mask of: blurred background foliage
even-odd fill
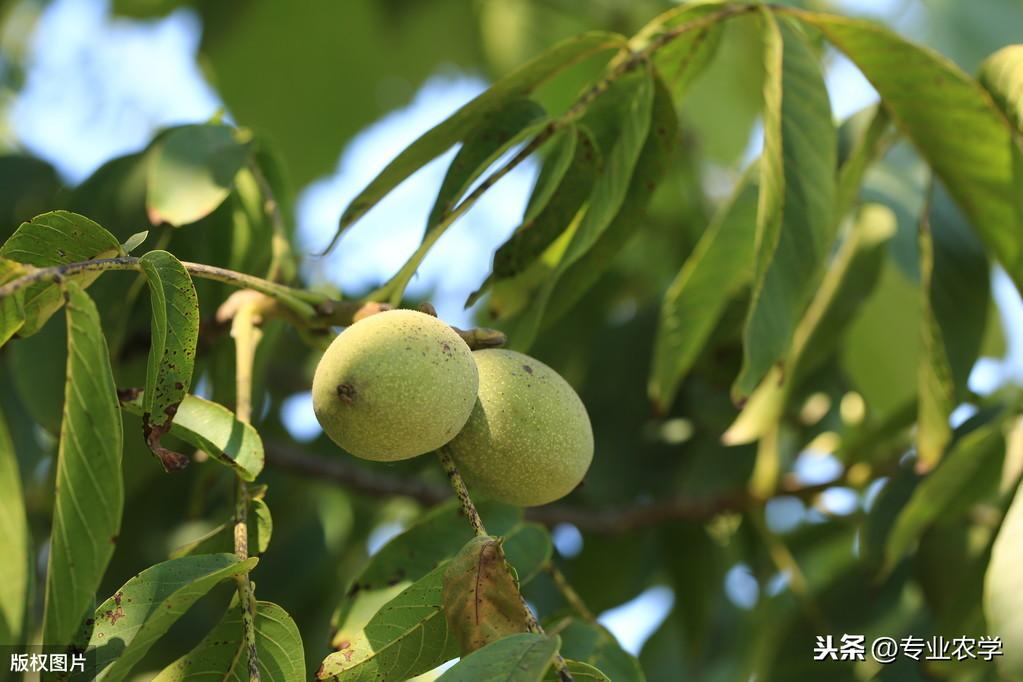
[[[337,171],[343,152],[362,131],[413,103],[433,77],[493,80],[565,37],[595,28],[630,34],[673,3],[662,0],[403,0],[183,2],[176,0],[4,0],[0,28],[0,240],[37,212],[64,207],[88,215],[123,240],[141,230],[180,258],[262,275],[270,259],[270,225],[244,176],[217,211],[182,230],[151,226],[145,210],[146,149],[137,142],[165,126],[222,114],[250,130],[283,209],[304,276],[320,286],[338,286],[330,266],[308,254],[328,240],[335,218],[321,220],[318,234],[300,231],[298,199],[308,187]],[[858,314],[796,389],[783,440],[786,481],[815,493],[778,497],[760,511],[702,509],[657,523],[619,527],[596,511],[552,528],[560,564],[587,604],[641,660],[648,680],[824,679],[810,660],[814,633],[975,635],[984,631],[978,592],[1000,497],[1003,445],[963,487],[960,503],[926,525],[918,547],[879,579],[875,564],[896,514],[920,481],[898,457],[910,447],[915,410],[920,304],[916,224],[925,197],[923,166],[907,146],[898,144],[868,175],[863,198],[889,205],[899,222]],[[646,395],[660,299],[748,160],[757,154],[763,53],[755,23],[730,24],[712,66],[698,78],[682,106],[680,150],[640,226],[577,305],[549,323],[531,351],[577,386],[592,416],[598,450],[585,486],[567,500],[577,508],[605,510],[678,497],[709,502],[744,490],[754,467],[755,445],[725,447],[719,438],[738,414],[727,393],[741,361],[742,300],[730,304],[672,404],[656,415]],[[34,78],[53,79],[73,93],[82,88],[57,72],[37,72],[58,12],[101,14],[111,40],[157,40],[157,33],[129,34],[175,18],[195,37],[194,58],[208,89],[189,113],[155,112],[142,99],[121,101],[123,112],[83,99],[91,117],[125,117],[124,136],[102,148],[121,151],[101,164],[73,161],[74,149],[48,147],[33,124],[52,120],[46,99],[25,99]],[[255,575],[260,597],[282,604],[301,626],[310,671],[329,651],[331,615],[366,556],[421,512],[420,504],[406,497],[378,497],[275,467],[272,456],[265,474],[275,536]],[[141,441],[137,419],[125,415],[128,511],[102,595],[231,514],[231,476],[219,468],[195,466],[178,475],[163,474]],[[64,326],[58,314],[33,341],[8,344],[0,365],[0,400],[17,450],[37,551],[44,553],[64,377]],[[972,74],[985,56],[1021,36],[1023,5],[1013,0],[807,0],[787,4],[874,17],[943,53]],[[337,457],[336,448],[291,413],[303,406],[316,358],[291,329],[272,321],[256,358],[259,429],[269,449]],[[990,406],[1023,375],[1020,349],[1002,327],[1020,320],[1018,295],[996,274],[985,330],[981,356],[958,414],[957,435],[984,424]],[[92,286],[116,362],[118,387],[144,384],[149,318],[146,298],[125,294],[130,277],[114,273]],[[233,405],[233,350],[212,314],[229,292],[223,285],[196,280],[204,321],[196,391]],[[193,645],[218,618],[231,594],[223,585],[214,598],[201,601],[145,659],[142,669],[157,670]],[[995,679],[993,666],[977,662],[929,669],[833,664],[826,679]],[[836,111],[871,102],[872,92],[831,52],[828,82]],[[583,63],[540,96],[554,108],[569,103],[601,65]],[[432,460],[365,467],[373,472],[443,482]],[[131,65],[98,61],[86,87],[105,94]],[[545,613],[564,606],[546,575],[530,584],[527,597]],[[460,253],[466,270],[483,273],[503,235],[489,235],[489,244]],[[386,233],[376,233],[355,258],[395,262]],[[414,233],[428,205],[403,208]],[[456,310],[478,280],[461,289],[440,311]],[[522,212],[513,195],[493,210],[511,216]],[[373,163],[385,163],[396,150],[383,146]],[[356,284],[362,294],[386,278]],[[420,132],[433,121],[428,115],[413,123]],[[447,114],[462,100],[441,104]]]

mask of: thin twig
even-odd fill
[[[592,622],[596,621],[596,618],[592,611],[588,608],[581,597],[554,562],[552,560],[548,560],[543,567],[550,577],[566,602],[571,607],[585,620]]]
[[[450,454],[445,447],[436,452],[459,502],[462,510],[473,529],[476,536],[487,536],[488,534],[480,516],[470,496],[467,488]]]
[[[526,517],[550,527],[563,523],[574,525],[581,531],[599,534],[618,534],[674,521],[707,521],[723,513],[744,511],[762,503],[756,500],[743,488],[738,490],[700,497],[679,496],[631,505],[598,508],[565,504],[556,504],[527,509]],[[322,481],[332,482],[369,496],[380,497],[402,496],[411,498],[426,506],[432,506],[453,496],[447,487],[430,484],[417,478],[395,476],[381,473],[342,458],[310,455],[289,444],[267,442],[265,446],[267,462],[270,466]],[[788,479],[782,479],[779,493],[806,500],[812,499],[828,488],[847,484],[844,474],[824,483],[807,485]]]
[[[239,421],[246,423],[251,422],[252,406],[252,374],[256,348],[262,335],[256,323],[259,313],[258,300],[243,305],[236,311],[232,321],[231,335],[234,339],[236,352],[236,396],[235,413]],[[249,682],[260,682],[260,676],[255,628],[256,606],[254,591],[248,572],[236,576],[238,594],[242,612],[243,636],[247,653]],[[249,494],[245,483],[239,476],[236,481],[236,497],[234,527],[234,549],[239,562],[248,559],[248,528]]]

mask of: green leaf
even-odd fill
[[[681,381],[695,362],[729,301],[753,278],[752,263],[757,202],[757,187],[746,175],[739,183],[729,201],[719,210],[666,292],[662,302],[647,393],[659,413],[666,413],[673,402]]]
[[[886,248],[897,229],[895,215],[887,207],[877,204],[868,204],[862,208],[849,234],[840,246],[815,295],[795,331],[783,364],[784,369],[773,367],[751,395],[733,424],[722,437],[723,443],[734,445],[753,442],[770,432],[778,423],[794,389],[835,350],[847,325],[876,285],[886,253]]]
[[[696,30],[688,30],[655,51],[651,58],[657,71],[668,85],[671,92],[684,94],[692,80],[700,74],[714,56],[720,42],[724,22],[716,21]],[[630,47],[634,52],[643,49],[665,33],[705,19],[713,14],[722,12],[723,7],[718,2],[685,4],[666,11],[648,23],[630,41]]]
[[[777,21],[765,11],[765,61],[767,73],[764,88],[764,149],[760,164],[760,185],[756,240],[756,266],[752,297],[743,337],[743,367],[732,389],[735,396],[747,396],[788,347],[796,327],[818,283],[835,234],[835,170],[837,163],[837,141],[828,96],[816,57],[800,31],[786,19]]]
[[[336,651],[325,658],[316,675],[316,679],[343,682],[385,679],[405,679],[428,671],[458,655],[457,641],[448,628],[443,611],[443,578],[446,565],[441,565],[405,589],[381,607],[359,632],[348,632],[340,639],[336,637],[332,643]]]
[[[1015,127],[1016,131],[1023,134],[1023,43],[1007,46],[990,55],[981,66],[978,79],[983,87],[988,90],[997,105]]]
[[[249,134],[226,125],[218,124],[185,125],[170,131],[150,152],[147,182],[146,208],[151,221],[155,226],[165,222],[176,227],[193,223],[213,212],[229,195],[236,176],[248,157]]]
[[[372,208],[387,194],[420,168],[465,138],[466,134],[483,116],[500,108],[509,100],[524,97],[538,86],[566,68],[596,53],[626,46],[625,38],[617,34],[602,32],[588,32],[561,42],[495,83],[486,91],[462,107],[447,119],[422,135],[395,158],[351,201],[342,214],[337,232],[325,251],[331,250],[345,230]]]
[[[935,184],[927,208],[927,217],[919,233],[923,311],[921,340],[923,352],[919,362],[919,406],[917,436],[917,451],[922,464],[932,468],[939,460],[952,435],[949,419],[955,406],[967,397],[967,384],[970,372],[979,354],[984,335],[990,303],[990,268],[984,249],[941,185]]]
[[[522,633],[503,638],[463,658],[439,678],[438,682],[541,682],[552,663],[558,648],[559,643],[557,638],[531,633]]]
[[[656,90],[663,93],[663,86],[656,84],[650,68],[639,68],[626,77],[619,79],[595,102],[579,124],[590,129],[602,153],[603,163],[593,185],[585,211],[543,256],[550,271],[542,280],[542,284],[509,332],[510,347],[523,351],[531,345],[547,312],[548,304],[562,306],[560,311],[551,310],[548,317],[554,318],[575,301],[603,269],[618,249],[606,248],[609,242],[603,238],[612,227],[626,227],[625,236],[635,228],[635,223],[619,223],[616,218],[625,215],[624,209],[633,210],[644,207],[663,168],[658,161],[664,161],[656,145],[660,142],[674,139],[675,125],[665,126],[665,135],[648,140]],[[670,100],[660,98],[658,114],[669,111],[672,120],[675,116]],[[643,160],[643,186],[637,193],[640,168],[637,163]],[[590,250],[596,246],[600,247],[599,257]],[[620,241],[622,233],[615,229],[614,236]],[[571,278],[561,282],[562,277]]]
[[[876,106],[861,111],[846,120],[839,129],[839,157],[841,161],[837,182],[835,219],[839,220],[853,207],[861,189],[868,166],[879,158],[888,147],[892,136],[888,135],[890,128],[890,119],[884,107]],[[848,149],[843,149],[843,145],[848,145]]]
[[[990,422],[968,433],[955,442],[936,468],[917,485],[905,506],[901,510],[887,539],[882,573],[889,573],[900,560],[913,550],[923,532],[952,504],[959,504],[969,493],[973,482],[985,463],[1001,456],[1006,446],[1002,432],[1003,419],[995,419]]]
[[[146,569],[128,581],[111,597],[97,607],[93,618],[82,631],[80,642],[88,641],[88,651],[94,661],[95,679],[110,682],[124,679],[158,639],[199,599],[220,582],[251,570],[259,561],[253,557],[241,562],[232,554],[190,556],[166,561]]]
[[[4,500],[5,511],[0,516],[0,555],[4,556],[0,564],[0,642],[11,644],[27,641],[23,634],[28,600],[29,580],[32,561],[26,511],[17,458],[5,418],[0,413],[0,499]]]
[[[177,258],[165,251],[151,251],[140,258],[139,262],[148,281],[152,307],[151,328],[151,341],[145,390],[143,396],[143,429],[147,444],[168,471],[180,469],[187,465],[189,459],[160,445],[160,438],[170,430],[172,421],[191,384],[199,327],[199,309],[197,295],[190,276]]]
[[[617,682],[645,682],[645,677],[637,659],[625,651],[610,632],[599,624],[573,617],[556,622],[547,628],[548,632],[561,636],[562,645],[560,651],[563,656],[595,666],[609,678]]]
[[[447,566],[443,578],[443,596],[444,612],[449,630],[459,641],[461,654],[466,655],[508,635],[528,631],[524,605],[519,594],[518,582],[506,560],[500,539],[488,536],[478,536],[469,541]]]
[[[540,524],[527,522],[518,524],[508,531],[502,538],[504,543],[503,548],[510,564],[515,568],[519,581],[523,584],[529,583],[543,568],[544,564],[550,560],[553,552],[553,545],[548,530]]]
[[[124,252],[129,254],[144,242],[148,236],[149,230],[133,233],[122,245]]]
[[[611,682],[610,678],[598,669],[590,664],[573,660],[566,660],[566,667],[571,674],[575,682]],[[561,678],[559,672],[552,667],[547,673],[544,678],[544,682],[560,682]]]
[[[394,305],[400,303],[404,290],[429,251],[455,219],[454,210],[474,182],[511,147],[535,135],[549,120],[543,108],[534,101],[527,99],[513,99],[496,110],[483,114],[466,136],[459,151],[451,162],[428,220],[426,230],[421,244],[393,278],[369,297],[374,300],[389,298]]]
[[[248,660],[243,638],[242,612],[236,599],[215,628],[192,650],[172,663],[154,678],[154,682],[182,682],[213,679],[225,682],[241,682],[248,679]],[[303,682],[306,678],[303,644],[297,625],[284,609],[271,602],[257,600],[255,622],[256,643],[261,680],[268,682]]]
[[[95,594],[114,549],[121,523],[124,495],[121,466],[122,448],[122,424],[108,351],[95,305],[77,283],[68,281],[65,285],[68,354],[64,403],[57,465],[51,541],[47,570],[42,641],[55,645],[70,643],[94,605]]]
[[[929,49],[912,44],[886,28],[871,22],[831,15],[799,12],[800,18],[820,29],[829,41],[855,63],[878,92],[894,123],[914,144],[946,186],[990,251],[998,258],[1019,289],[1023,289],[1023,246],[1019,237],[1023,210],[1020,204],[1020,152],[1013,140],[1011,128],[988,94],[979,84],[950,61]]]
[[[527,270],[571,224],[589,196],[600,165],[600,153],[586,127],[574,126],[564,137],[565,142],[544,167],[535,187],[525,218],[512,235],[495,253],[491,277],[483,287],[498,281],[511,278]],[[472,305],[485,289],[481,288],[470,297],[466,305]]]
[[[1004,645],[1004,655],[998,658],[999,671],[1008,679],[1023,679],[1023,649],[1013,644],[1023,640],[1023,572],[1019,569],[1023,561],[1023,544],[1020,540],[1023,535],[1023,486],[1017,485],[1014,497],[1002,523],[992,549],[991,555],[984,581],[984,612],[990,634],[1000,637]]]
[[[204,451],[214,459],[230,468],[245,481],[253,481],[262,470],[264,463],[264,448],[258,432],[249,424],[239,421],[231,411],[221,405],[193,395],[186,395],[179,405],[170,429],[170,434]],[[141,417],[144,413],[142,398],[136,398],[122,403],[122,407],[128,412]]]
[[[99,225],[83,216],[66,211],[55,211],[42,214],[21,225],[0,249],[0,257],[35,267],[48,267],[95,259],[124,255],[117,238]],[[22,338],[36,333],[46,321],[63,303],[59,287],[54,283],[38,282],[23,290],[22,296],[25,324],[17,331]],[[75,280],[83,289],[88,287],[101,272],[91,272],[76,276]]]
[[[190,555],[201,554],[230,553],[234,548],[234,520],[231,518],[211,530],[203,536],[176,549],[169,555],[172,559]],[[265,552],[272,536],[273,528],[272,516],[266,503],[260,499],[255,499],[250,502],[247,522],[248,534],[248,545],[250,553],[257,556]]]
[[[24,301],[23,291],[19,291],[0,299],[0,346],[4,345],[15,334],[21,329],[25,322]],[[5,284],[28,273],[27,269],[24,265],[5,258],[0,258],[0,285]]]
[[[428,511],[406,530],[391,540],[372,556],[362,571],[352,582],[348,593],[351,597],[361,591],[377,590],[406,580],[416,581],[456,554],[474,536],[461,513],[458,501],[452,498]],[[518,508],[490,503],[482,503],[477,507],[489,530],[496,535],[505,535],[521,524],[522,512]]]

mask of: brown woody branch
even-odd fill
[[[549,526],[566,523],[577,526],[581,531],[604,534],[615,534],[673,521],[706,521],[725,512],[741,512],[764,503],[743,489],[723,494],[704,497],[677,496],[653,502],[624,506],[596,508],[565,504],[557,504],[527,509],[526,517]],[[366,495],[378,497],[402,496],[409,497],[428,507],[452,497],[449,487],[429,483],[418,479],[378,473],[341,458],[326,458],[307,454],[292,446],[279,443],[266,443],[266,456],[268,463],[276,468],[309,477],[336,483]],[[790,481],[784,481],[778,493],[810,500],[827,488],[844,484],[844,475],[822,484],[805,485]]]

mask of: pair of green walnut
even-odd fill
[[[369,316],[346,329],[326,350],[315,372],[312,391],[315,415],[329,438],[351,454],[373,461],[394,461],[418,456],[446,446],[471,491],[516,506],[543,505],[567,495],[581,483],[593,457],[593,436],[589,419],[581,400],[565,380],[552,369],[527,355],[505,349],[470,350],[462,338],[443,322],[427,314],[410,310],[392,310]]]

